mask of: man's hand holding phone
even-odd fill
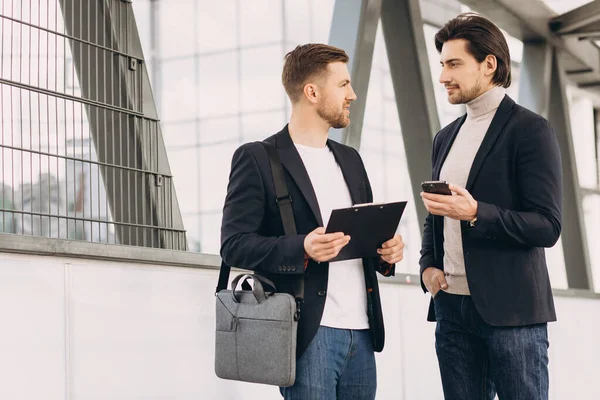
[[[422,183],[423,192],[420,193],[427,211],[434,215],[442,216],[457,220],[475,221],[477,214],[477,202],[466,189],[457,186],[452,184],[448,184],[444,181],[428,181]]]

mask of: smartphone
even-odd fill
[[[436,194],[447,195],[452,195],[452,193],[447,182],[445,181],[424,181],[421,185],[424,192]]]

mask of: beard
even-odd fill
[[[317,108],[318,115],[324,120],[332,127],[336,129],[343,128],[347,127],[350,122],[350,118],[345,112],[345,108],[340,109],[332,104],[326,99]]]
[[[448,96],[448,101],[452,104],[464,104],[468,103],[478,97],[480,93],[481,89],[481,83],[480,79],[477,79],[473,87],[463,93],[459,88],[456,94]]]

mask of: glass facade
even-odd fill
[[[243,143],[272,135],[288,121],[291,107],[280,81],[284,55],[300,43],[328,41],[335,0],[223,0],[215,3],[201,0],[138,0],[132,3],[145,57],[137,69],[127,68],[127,54],[106,27],[79,23],[74,14],[65,13],[59,0],[23,2],[2,0],[0,24],[2,57],[0,65],[1,139],[0,232],[123,244],[131,243],[129,225],[154,230],[156,221],[143,220],[126,208],[136,204],[111,204],[110,197],[124,187],[130,200],[138,184],[125,185],[127,178],[141,182],[139,188],[172,191],[170,174],[162,174],[166,184],[158,183],[158,153],[147,166],[143,157],[129,160],[128,136],[146,138],[140,154],[164,141],[190,250],[198,252],[217,254],[219,250],[221,214],[233,151]],[[406,261],[399,265],[402,272],[417,273],[422,222],[417,219],[410,179],[383,34],[378,26],[360,148],[372,185],[376,201],[410,201],[399,230],[406,240]],[[593,241],[599,237],[600,181],[599,97],[588,91],[570,88],[568,95],[578,176],[584,198],[583,206],[594,279],[600,281],[600,268]],[[423,24],[440,125],[445,126],[464,112],[464,106],[450,105],[438,80],[440,70],[439,57],[432,41],[437,27]],[[141,86],[137,81],[147,67],[161,123],[141,115]],[[567,287],[561,242],[547,252],[553,287]],[[518,102],[519,70],[524,44],[507,35],[513,62],[513,83],[507,92]],[[126,15],[128,4],[117,0],[79,10],[90,19],[109,10],[116,19]],[[567,2],[548,0],[548,4],[559,12],[566,11]],[[94,56],[98,66],[95,75],[85,62],[85,55]],[[453,12],[468,10],[455,1],[443,5]],[[116,83],[130,91],[126,94],[105,88]],[[93,76],[100,90],[86,90],[83,86],[94,86]],[[170,195],[166,194],[159,203],[168,205]],[[153,198],[140,190],[139,199]],[[115,35],[126,37],[122,30]]]
[[[570,118],[575,158],[579,183],[582,188],[584,225],[586,231],[593,284],[596,291],[600,292],[600,254],[598,246],[598,239],[600,239],[600,175],[599,171],[600,161],[600,143],[599,139],[600,125],[600,96],[569,86],[567,92],[567,96],[570,112]]]
[[[137,0],[134,4],[139,29],[151,72],[155,96],[162,122],[162,128],[191,250],[206,253],[218,253],[221,215],[232,153],[242,143],[253,140],[261,140],[279,130],[287,121],[291,107],[280,82],[284,55],[298,44],[310,42],[327,42],[335,1],[276,0],[208,2],[193,0],[160,1]],[[409,204],[399,230],[406,242],[406,258],[400,269],[408,273],[417,273],[422,221],[417,220],[400,125],[382,30],[378,26],[360,148],[373,188],[376,201],[408,200]],[[439,57],[432,39],[438,27],[423,24],[440,125],[445,126],[464,112],[464,107],[448,104],[443,87],[438,82],[440,70]],[[548,254],[550,274],[554,287],[567,287],[560,241]],[[523,48],[521,41],[507,35],[513,62],[513,82],[507,93],[518,102],[519,69]],[[449,8],[464,11],[469,9],[454,2]]]
[[[285,125],[290,113],[290,105],[280,79],[285,54],[299,44],[310,42],[327,42],[334,4],[334,0],[254,0],[250,2],[231,0],[212,2],[196,0],[155,1],[139,0],[133,3],[144,51],[149,62],[154,93],[161,119],[162,130],[177,191],[190,249],[194,251],[217,254],[220,246],[220,224],[232,154],[239,145],[248,141],[261,140],[277,132]]]

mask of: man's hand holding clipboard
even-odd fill
[[[403,259],[403,255],[404,243],[400,234],[395,234],[393,238],[382,244],[382,248],[378,249],[378,253],[380,254],[382,260],[386,262],[391,265],[399,262]]]
[[[401,217],[407,202],[391,203],[356,205],[348,208],[333,210],[329,220],[327,228],[318,228],[307,236],[304,243],[305,250],[307,257],[319,262],[328,261],[339,261],[360,258],[365,258],[381,256],[382,260],[388,263],[393,264],[402,260],[404,244],[400,235],[395,234]]]

